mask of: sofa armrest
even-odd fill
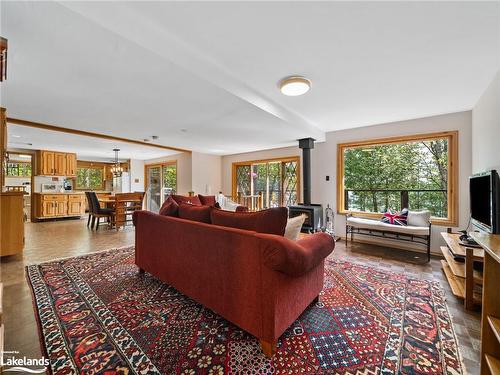
[[[334,239],[329,235],[325,233],[315,233],[295,242],[279,236],[260,233],[255,234],[263,240],[263,261],[264,265],[276,271],[281,272],[290,276],[300,276],[310,271],[323,261],[333,250],[335,245]]]

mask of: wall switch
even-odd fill
[[[330,181],[330,176],[327,175],[326,177],[326,181]]]

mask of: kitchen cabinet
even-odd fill
[[[68,217],[82,216],[85,212],[85,194],[75,194],[67,193],[53,194],[35,193],[35,214],[37,219]]]
[[[22,252],[24,247],[24,219],[23,204],[24,192],[12,191],[10,192],[0,192],[0,205],[2,208],[0,214],[0,256],[13,255]]]
[[[77,159],[76,154],[72,154],[68,153],[67,155],[66,153],[66,176],[76,177],[77,163]]]
[[[76,154],[72,153],[67,153],[52,151],[42,150],[37,152],[37,161],[38,159],[37,168],[37,175],[53,176],[76,176]]]
[[[82,194],[79,194],[75,195],[69,195],[68,198],[68,205],[67,212],[68,216],[74,216],[72,215],[78,216],[83,215],[85,212],[85,200],[83,195]]]
[[[64,176],[67,175],[67,158],[65,153],[55,152],[54,155],[54,168],[55,170],[54,175],[60,176]]]
[[[55,171],[55,153],[53,152],[47,151],[43,151],[39,153],[40,157],[38,158],[39,164],[39,169],[38,174],[45,175],[54,175]]]

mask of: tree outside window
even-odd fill
[[[433,218],[444,221],[454,221],[456,201],[454,185],[457,165],[451,162],[456,151],[456,132],[450,132],[443,135],[406,137],[400,140],[391,141],[381,140],[370,142],[339,145],[339,155],[341,166],[339,172],[338,191],[339,213],[352,212],[372,214],[379,214],[389,210],[399,210],[406,208],[413,210],[429,210]]]
[[[31,177],[32,172],[31,163],[14,162],[10,162],[8,163],[7,164],[7,171],[6,176],[9,177]]]
[[[76,189],[100,190],[104,188],[104,167],[78,167],[76,175]]]

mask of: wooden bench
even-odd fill
[[[385,223],[381,221],[377,220],[363,218],[350,216],[346,216],[346,243],[347,243],[349,233],[351,242],[353,241],[353,235],[354,233],[381,238],[422,244],[426,246],[428,261],[430,261],[431,226],[429,213],[429,218],[427,219],[428,225],[424,226],[411,225],[403,226]],[[409,224],[411,222],[409,216]]]

